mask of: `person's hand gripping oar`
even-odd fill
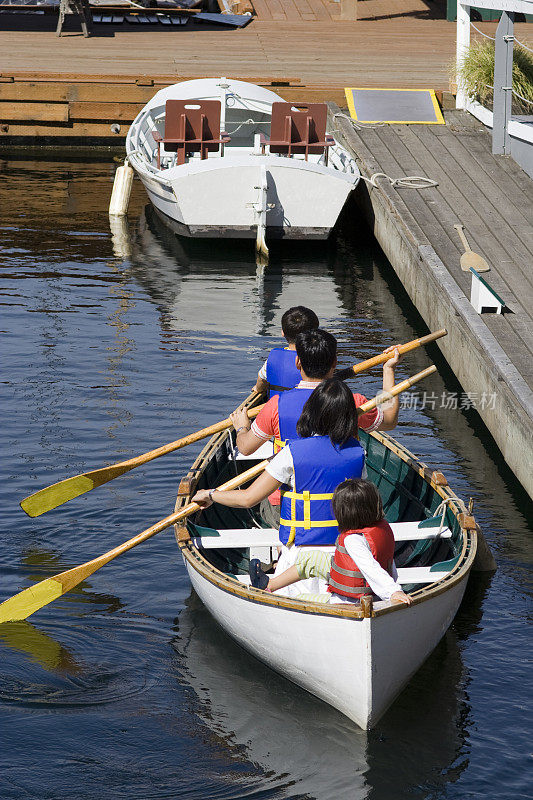
[[[54,601],[87,578],[110,561],[167,528],[176,522],[185,518],[201,508],[197,503],[190,503],[183,508],[160,521],[144,531],[115,548],[92,560],[40,582],[22,591],[0,604],[0,623],[16,621],[25,619],[44,606]],[[389,392],[383,392],[358,408],[358,413],[362,414],[406,390],[413,385],[436,371],[436,367],[432,366],[394,386]],[[269,462],[265,460],[218,487],[218,492],[234,489],[259,475]]]

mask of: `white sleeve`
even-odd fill
[[[373,557],[370,547],[364,536],[357,534],[346,536],[344,541],[344,545],[350,556],[354,561],[375,594],[384,600],[388,600],[394,592],[401,591],[401,585],[397,583],[395,579],[388,574]]]
[[[266,381],[267,379],[267,361],[266,359],[260,370],[259,371],[258,376],[262,379]]]
[[[291,484],[291,479],[294,473],[294,468],[292,455],[290,451],[290,446],[285,446],[268,464],[265,471],[269,473],[274,478],[284,484]]]

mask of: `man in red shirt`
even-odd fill
[[[322,380],[332,377],[337,365],[337,341],[329,332],[317,329],[298,334],[296,341],[296,366],[303,378],[290,394],[304,390],[301,402],[302,407],[311,393]],[[239,450],[243,455],[250,455],[269,439],[281,440],[279,412],[279,395],[270,399],[251,425],[246,412],[242,409],[237,410],[230,416],[237,433],[236,443]],[[367,413],[360,416],[358,422],[360,428],[367,432],[375,430],[389,431],[393,429],[398,422],[399,401],[397,397],[390,400],[384,409],[380,406]],[[400,358],[396,345],[388,348],[392,357],[383,365],[383,391],[390,391],[395,382],[394,369]],[[355,406],[361,406],[368,398],[354,392]],[[279,491],[269,498],[271,504],[279,509]],[[287,427],[282,419],[281,428]]]

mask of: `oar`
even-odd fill
[[[478,272],[485,272],[491,270],[485,259],[476,252],[472,251],[464,233],[464,225],[460,224],[455,224],[454,226],[462,242],[465,249],[465,252],[461,255],[460,262],[461,269],[466,272],[470,271],[470,268],[474,268]]]
[[[0,604],[0,623],[17,621],[25,619],[36,611],[58,598],[87,578],[100,568],[116,557],[145,541],[174,523],[190,515],[201,508],[195,503],[190,503],[179,511],[167,517],[121,545],[97,558],[31,586]],[[390,392],[384,392],[359,407],[359,413],[365,413],[390,398],[399,394],[414,384],[436,371],[436,366],[432,366],[409,378],[391,388]],[[252,479],[262,472],[268,464],[268,460],[264,460],[250,469],[218,487],[219,491],[231,490]]]
[[[339,371],[334,376],[342,380],[346,380],[350,378],[385,362],[391,358],[391,353],[383,353],[353,366]],[[399,353],[403,354],[434,341],[448,334],[447,329],[442,329],[398,346]]]
[[[167,528],[176,522],[189,516],[201,507],[195,503],[189,503],[179,511],[172,514],[115,548],[90,561],[33,585],[0,604],[0,623],[23,620],[44,606],[52,602],[76,586],[110,561]],[[263,471],[269,460],[265,460],[216,488],[220,491],[231,490],[254,478]]]
[[[431,366],[409,378],[404,380],[399,383],[394,385],[390,390],[380,392],[377,396],[361,405],[357,409],[359,415],[365,414],[377,406],[386,402],[391,398],[400,394],[415,384],[437,371],[436,365]]]
[[[215,424],[144,454],[112,465],[77,475],[63,480],[42,489],[22,500],[20,504],[23,510],[31,517],[36,517],[53,509],[120,476],[137,467],[147,463],[155,459],[222,431],[232,426],[231,418],[227,418]],[[250,419],[255,418],[263,407],[263,405],[247,411]]]
[[[153,460],[231,427],[232,421],[228,418],[213,425],[144,454],[118,463],[71,477],[44,488],[25,498],[20,504],[23,510],[31,517],[37,517],[136,468]],[[381,354],[340,372],[337,377],[345,379],[384,362],[390,358],[390,354]],[[445,335],[447,330],[444,329],[399,346],[400,353],[404,353]],[[247,412],[250,419],[254,419],[264,406],[259,406]]]

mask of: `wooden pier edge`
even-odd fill
[[[533,498],[533,473],[530,466],[533,461],[533,399],[529,387],[483,320],[474,310],[470,302],[437,254],[400,195],[383,180],[377,188],[368,189],[366,182],[361,182],[356,194],[356,201],[380,245],[415,306],[430,329],[447,328],[448,336],[438,341],[438,345],[465,392],[496,394],[495,408],[486,407],[478,411],[508,465],[529,495]],[[343,144],[354,155],[363,176],[382,171],[361,138],[347,120],[337,117],[335,124]],[[341,111],[335,103],[328,103],[330,116]]]

